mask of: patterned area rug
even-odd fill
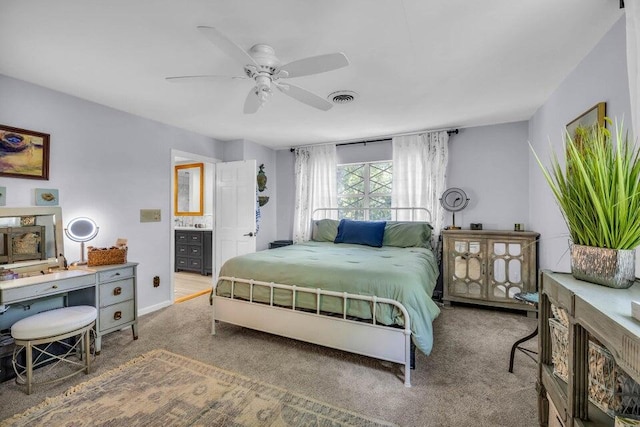
[[[41,404],[11,418],[0,422],[0,426],[164,426],[317,426],[321,427],[358,426],[389,426],[394,425],[348,411],[263,383],[163,350],[153,350],[117,368],[70,389],[61,395],[46,400]]]

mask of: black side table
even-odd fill
[[[531,358],[532,360],[536,361],[535,355],[539,354],[537,352],[520,346],[523,343],[537,336],[538,332],[538,327],[537,324],[535,330],[530,334],[516,341],[513,345],[511,349],[509,367],[509,372],[513,374],[513,368],[515,352],[516,350],[520,350],[524,354]],[[537,311],[539,296],[538,292],[523,292],[514,295],[514,299],[525,302],[526,303],[535,306]]]
[[[290,245],[294,244],[292,240],[277,240],[269,243],[269,249],[272,249]]]

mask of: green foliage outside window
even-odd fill
[[[391,220],[391,211],[387,209],[391,206],[392,175],[392,161],[378,162],[338,165],[337,170],[338,196],[338,207],[350,209],[341,212],[340,218],[345,218],[357,220]],[[383,208],[367,212],[358,208]]]

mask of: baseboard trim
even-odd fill
[[[167,300],[152,306],[146,307],[143,308],[138,310],[138,316],[142,316],[170,306],[172,305],[171,301]]]

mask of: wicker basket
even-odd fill
[[[607,349],[592,339],[589,343],[589,400],[611,417],[618,415],[633,418],[640,418],[640,386],[619,367],[611,354]]]
[[[560,322],[565,328],[568,327],[569,323],[569,319],[568,314],[566,309],[551,304],[551,310],[554,318],[555,318],[560,321]]]
[[[127,247],[96,248],[91,246],[87,248],[87,266],[95,266],[117,264],[122,264],[127,262]]]
[[[640,418],[640,385],[619,368],[610,352],[591,336],[588,343],[589,366],[588,375],[588,396],[590,401],[611,417],[618,415],[631,418]],[[550,317],[549,321],[552,349],[553,373],[564,382],[568,382],[568,328],[558,319]]]
[[[27,233],[17,236],[13,238],[13,245],[12,250],[14,254],[35,254],[39,253],[38,246],[41,240],[39,235],[35,233]]]
[[[564,382],[568,382],[568,328],[561,323],[558,319],[552,318],[548,318],[551,336],[552,352],[553,373]]]

